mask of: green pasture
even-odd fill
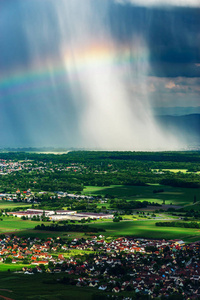
[[[17,271],[21,271],[23,267],[32,267],[31,265],[27,264],[20,264],[16,263],[14,264],[12,263],[8,264],[4,263],[0,263],[0,272],[5,272],[9,270],[13,272]]]
[[[189,172],[188,169],[160,169],[162,170],[158,169],[152,169],[152,171],[156,171],[157,172],[161,171],[166,172],[177,173],[181,172],[179,173],[183,173],[186,174],[184,173],[195,174],[200,174],[200,171],[194,172]]]
[[[147,201],[151,203],[154,203],[162,205],[163,204],[163,200],[162,199],[154,198],[138,198],[140,199],[135,199],[135,201],[143,201],[141,202],[146,201]],[[126,200],[129,201],[133,201],[131,200]],[[166,203],[166,204],[170,204],[171,202],[170,203]],[[158,208],[159,210],[159,207]]]
[[[160,239],[182,239],[187,242],[191,242],[193,241],[200,240],[200,230],[198,229],[188,228],[158,227],[154,224],[160,220],[143,220],[141,221],[122,221],[118,223],[113,222],[98,224],[94,225],[99,228],[106,229],[105,236],[121,237],[122,236],[129,236],[141,238]]]
[[[2,216],[4,217],[0,217],[0,219],[4,219],[1,221],[0,222],[0,233],[13,232],[13,233],[17,232],[21,230],[27,230],[32,229],[37,225],[42,223],[40,222],[28,220],[22,220],[19,218],[11,216]]]
[[[192,209],[196,211],[199,210],[200,210],[200,201],[197,202],[197,203],[185,206],[184,209],[184,211],[188,211],[192,210]]]
[[[15,203],[17,202],[8,201],[0,200],[0,210],[9,209],[13,209],[14,211],[14,208],[19,207],[23,207],[21,208],[25,207],[28,208],[26,207],[31,207],[31,204],[30,204],[19,202]]]
[[[74,249],[72,250],[67,250],[69,251],[62,253],[63,252],[59,252],[59,254],[64,254],[62,255],[66,258],[77,256],[80,256],[87,255],[95,252],[91,250],[84,250]]]
[[[80,298],[83,300],[92,300],[92,294],[102,294],[102,292],[92,288],[88,287],[82,288],[78,288],[75,286],[58,283],[57,279],[62,278],[66,274],[49,274],[45,273],[30,275],[21,274],[17,273],[2,272],[0,275],[0,295],[13,299],[18,300],[29,300],[58,300],[65,299],[76,300]]]
[[[88,186],[83,189],[83,194],[92,195],[109,195],[120,199],[131,200],[148,201],[157,203],[162,204],[164,199],[165,204],[182,205],[188,205],[193,203],[194,197],[196,194],[196,200],[200,202],[200,189],[190,188],[190,189],[166,186],[161,185],[157,186],[153,185],[141,186],[134,186],[114,185],[104,187],[100,187]],[[165,192],[157,193],[153,193],[157,189],[163,189]]]
[[[68,232],[50,231],[45,231],[39,230],[30,229],[26,230],[22,230],[15,232],[14,232],[17,236],[22,237],[29,237],[34,238],[32,237],[37,237],[41,239],[46,239],[49,237],[54,237],[52,238],[60,237],[70,239],[79,238],[83,238],[81,237],[87,238],[88,236],[88,235],[82,232]]]
[[[152,171],[156,171],[157,172],[161,171],[168,172],[176,173],[181,172],[182,173],[186,173],[189,171],[186,169],[160,169],[162,170],[158,169],[152,169]],[[191,173],[193,172],[188,172]]]
[[[97,203],[97,208],[103,208],[101,207],[105,208],[104,207],[107,209],[111,208],[110,207],[110,204],[108,202],[106,203]]]

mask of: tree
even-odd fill
[[[10,257],[6,257],[5,262],[6,263],[10,263],[8,264],[12,263],[12,258]]]

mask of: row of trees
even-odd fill
[[[165,227],[173,227],[188,228],[200,228],[200,223],[196,222],[159,222],[155,223],[156,226]]]
[[[40,225],[36,225],[34,229],[36,230],[53,231],[59,231],[64,232],[62,231],[71,232],[92,232],[96,233],[101,231],[105,232],[105,230],[104,229],[100,229],[95,227],[91,227],[87,225],[78,225],[74,224],[60,225],[56,224],[44,225],[43,223]]]

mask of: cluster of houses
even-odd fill
[[[42,162],[44,161],[38,161],[37,163],[27,159],[19,161],[11,160],[0,159],[0,175],[5,175],[14,172],[23,170],[34,171],[32,170],[37,171],[42,173],[47,170],[53,173],[53,172],[58,171],[76,171],[74,172],[80,171],[84,168],[85,169],[86,167],[73,163],[71,163],[71,165],[66,167],[62,164],[56,164],[52,165],[52,163]]]
[[[49,210],[31,209],[27,209],[26,211],[8,212],[7,211],[7,215],[10,215],[18,217],[25,217],[29,219],[32,219],[33,217],[37,217],[41,218],[43,216],[48,217],[50,221],[69,220],[76,220],[78,221],[84,219],[109,219],[113,219],[115,215],[111,214],[97,213],[85,212],[77,213],[77,211],[63,210]]]
[[[69,283],[74,284],[78,287],[91,286],[103,291],[111,291],[117,293],[125,291],[133,291],[139,294],[148,295],[152,297],[168,296],[175,293],[183,295],[187,299],[197,299],[200,295],[200,258],[199,254],[200,246],[200,242],[185,245],[183,241],[175,240],[167,241],[163,240],[157,241],[158,240],[137,239],[129,238],[107,239],[103,236],[94,236],[90,239],[78,239],[66,240],[49,238],[43,242],[38,239],[12,237],[7,236],[0,241],[0,259],[2,263],[7,261],[8,257],[14,263],[22,263],[24,260],[31,265],[23,268],[24,274],[33,274],[36,272],[55,272],[60,273],[65,272]],[[83,256],[70,256],[74,249],[78,250],[82,250]]]
[[[60,191],[56,191],[55,194],[57,194],[58,198],[64,197],[72,199],[79,199],[90,200],[94,200],[94,197],[85,195],[75,194],[64,192]]]
[[[4,175],[14,172],[19,171],[23,169],[23,164],[20,162],[19,161],[17,162],[9,160],[0,159],[0,175]]]
[[[35,193],[30,190],[32,189],[29,189],[25,191],[20,191],[19,189],[14,193],[0,193],[0,200],[19,202],[24,201],[24,200],[28,203],[32,203],[36,204],[38,203],[36,199],[35,198]],[[77,194],[73,194],[65,192],[60,191],[58,192],[56,191],[52,197],[56,198],[57,195],[58,199],[63,198],[67,198],[79,200],[94,200],[94,197],[90,196]],[[46,192],[40,192],[37,194],[42,195],[48,193]]]

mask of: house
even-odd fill
[[[92,287],[96,287],[98,285],[95,281],[91,281],[93,282],[90,282],[89,286]]]
[[[113,292],[118,293],[120,292],[120,288],[118,287],[114,287],[112,290]]]

